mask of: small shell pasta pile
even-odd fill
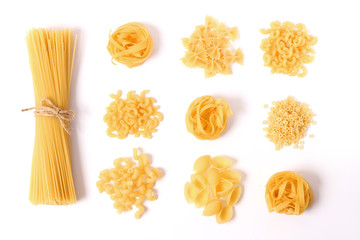
[[[114,60],[120,63],[125,65],[130,68],[135,67],[140,65],[149,58],[152,52],[153,48],[153,41],[151,36],[146,27],[139,23],[134,22],[123,25],[117,28],[114,32],[109,34],[109,41],[107,47],[107,49],[110,54],[112,58],[112,63],[115,64]]]
[[[138,163],[137,167],[135,162],[127,158],[121,158],[115,159],[113,163],[116,168],[106,169],[100,172],[99,176],[100,180],[96,184],[100,193],[105,192],[109,195],[114,202],[113,206],[120,215],[124,211],[131,210],[134,204],[139,210],[135,213],[135,218],[138,219],[141,217],[145,210],[143,203],[146,199],[150,201],[156,200],[157,196],[152,189],[155,184],[157,179],[162,177],[163,175],[159,169],[150,167],[150,162],[146,154],[142,154],[138,155],[137,149],[133,149],[133,157]]]
[[[310,109],[307,104],[296,101],[293,97],[289,96],[287,99],[273,102],[273,105],[270,109],[267,120],[262,122],[268,126],[263,129],[266,133],[265,137],[275,144],[275,149],[279,150],[285,146],[289,146],[294,144],[294,148],[304,149],[303,148],[304,141],[299,141],[306,136],[307,129],[309,128],[311,124],[315,124],[316,122],[312,120],[314,115]]]
[[[224,132],[227,126],[227,118],[232,116],[232,112],[226,100],[219,98],[217,99],[211,96],[203,96],[194,100],[190,105],[188,110],[186,114],[186,124],[187,130],[191,133],[197,138],[201,140],[214,140],[220,137]]]
[[[198,25],[195,30],[189,38],[182,39],[183,44],[186,49],[185,57],[181,59],[185,66],[192,68],[199,67],[205,69],[205,77],[212,77],[218,73],[225,74],[233,74],[230,65],[234,62],[241,64],[243,64],[243,54],[240,48],[235,51],[231,51],[229,41],[235,41],[238,36],[238,31],[236,27],[228,28],[222,23],[218,23],[214,18],[207,16],[205,19],[205,25]]]
[[[298,174],[294,172],[290,171],[284,171],[275,174],[270,178],[266,186],[266,190],[265,197],[267,205],[269,212],[274,212],[281,213],[289,215],[300,215],[312,204],[313,200],[313,192],[309,184]]]
[[[300,23],[295,25],[289,22],[284,22],[282,25],[279,21],[275,21],[270,24],[271,28],[269,29],[261,29],[260,32],[264,34],[269,35],[268,38],[263,39],[260,48],[265,52],[263,56],[264,61],[264,65],[270,67],[272,73],[281,73],[293,76],[303,77],[308,73],[304,65],[306,63],[311,63],[313,60],[314,51],[311,47],[316,44],[317,38],[308,34],[305,26]]]
[[[153,104],[157,101],[153,98],[145,96],[150,91],[146,90],[137,95],[134,91],[129,91],[127,95],[127,99],[121,99],[122,92],[118,90],[117,94],[112,94],[109,96],[115,100],[106,108],[107,112],[103,119],[108,126],[107,135],[111,137],[116,137],[120,139],[125,139],[130,133],[136,137],[142,136],[146,138],[152,138],[152,133],[156,132],[159,122],[163,120],[163,117],[161,113],[157,111],[160,107]]]
[[[231,160],[223,156],[219,156],[211,158],[208,154],[197,159],[194,165],[195,174],[191,175],[191,181],[185,184],[184,192],[185,198],[188,203],[195,203],[195,207],[198,208],[204,207],[203,214],[205,216],[211,216],[216,215],[216,219],[217,223],[222,224],[227,222],[233,218],[233,208],[240,198],[242,193],[242,189],[240,185],[241,177],[239,173],[234,170],[230,169],[232,164]]]

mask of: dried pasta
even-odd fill
[[[156,180],[163,176],[162,172],[159,169],[150,167],[150,162],[146,154],[140,154],[139,156],[137,149],[133,148],[133,158],[137,163],[127,158],[121,158],[115,159],[113,163],[116,168],[106,169],[100,172],[98,181],[96,184],[100,193],[105,192],[109,195],[114,202],[113,206],[120,215],[124,211],[131,210],[133,205],[138,209],[135,214],[135,218],[139,219],[145,211],[145,208],[143,204],[145,200],[153,201],[157,199],[157,196],[153,190]]]
[[[299,140],[304,138],[308,129],[313,122],[312,117],[313,119],[314,115],[308,106],[308,105],[295,100],[293,97],[289,96],[287,99],[273,102],[273,105],[270,110],[267,120],[262,122],[268,126],[264,128],[266,135],[269,140],[275,144],[275,149],[279,150],[285,146],[289,146],[293,144],[295,148],[298,148],[300,142],[302,150],[304,142]]]
[[[264,65],[270,67],[272,73],[281,73],[293,76],[303,77],[308,73],[304,65],[304,64],[313,62],[315,51],[311,47],[317,43],[317,38],[312,36],[307,33],[308,32],[305,26],[300,23],[295,25],[290,22],[285,22],[281,24],[279,21],[275,21],[270,24],[271,28],[269,29],[261,29],[260,32],[269,36],[261,41],[260,48],[265,52],[263,56],[264,61]]]
[[[35,110],[36,121],[35,140],[33,153],[29,199],[34,205],[42,204],[57,205],[66,205],[75,203],[77,201],[75,191],[72,172],[71,161],[69,122],[61,120],[62,112],[68,112],[71,81],[76,41],[73,40],[72,29],[61,30],[31,29],[26,36],[26,40],[32,74],[36,107],[35,109],[41,108],[56,109],[57,113],[53,115],[44,113],[38,113],[42,111]]]
[[[241,64],[243,64],[243,54],[239,47],[236,51],[231,51],[229,41],[235,41],[238,36],[238,31],[236,27],[228,28],[222,23],[218,23],[214,18],[207,16],[205,19],[205,25],[196,26],[195,30],[189,38],[182,39],[183,44],[186,49],[185,56],[181,59],[185,66],[192,68],[199,67],[204,69],[205,73],[205,77],[212,77],[218,73],[225,74],[231,74],[232,72],[230,65],[234,62]]]
[[[163,120],[163,117],[161,113],[157,111],[160,107],[153,104],[157,101],[153,98],[145,96],[150,91],[146,90],[137,95],[134,91],[128,91],[126,100],[121,98],[122,92],[118,90],[117,94],[112,94],[109,96],[115,100],[105,109],[108,109],[103,119],[108,126],[107,135],[111,137],[116,137],[120,139],[125,139],[130,133],[136,137],[142,136],[146,138],[152,138],[152,133],[156,132],[159,122]]]
[[[241,178],[239,173],[234,170],[230,169],[231,165],[231,160],[223,156],[219,156],[211,158],[208,154],[200,157],[195,161],[194,168],[195,174],[191,175],[191,181],[185,184],[184,193],[185,198],[188,203],[194,203],[196,208],[204,207],[203,214],[205,216],[211,216],[216,215],[216,219],[217,223],[222,224],[227,222],[233,218],[233,207],[239,200],[242,193],[242,189],[240,185]]]
[[[298,174],[294,172],[290,171],[284,171],[275,174],[270,178],[266,186],[265,198],[269,212],[273,212],[282,213],[289,215],[300,215],[312,204],[313,200],[313,192],[309,184]]]
[[[109,34],[109,41],[107,47],[107,49],[110,54],[112,58],[112,63],[115,64],[114,60],[120,63],[125,65],[130,68],[135,67],[140,65],[149,58],[152,52],[153,48],[153,42],[152,38],[150,34],[144,25],[135,22],[131,22],[123,25],[117,28],[114,32]]]
[[[186,124],[187,130],[200,140],[213,140],[219,138],[224,132],[227,126],[227,118],[232,116],[232,112],[226,100],[220,98],[216,99],[210,96],[203,96],[194,100],[190,105],[188,110],[186,114]]]

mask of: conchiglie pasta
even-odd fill
[[[196,208],[204,207],[203,214],[205,216],[211,216],[216,215],[216,221],[221,224],[231,220],[233,213],[233,208],[240,198],[242,193],[241,187],[239,184],[241,180],[240,174],[230,168],[232,163],[230,159],[222,156],[217,156],[212,158],[208,155],[204,155],[195,161],[194,168],[195,174],[191,175],[191,182],[185,183],[184,194],[185,198],[188,203],[195,203]]]

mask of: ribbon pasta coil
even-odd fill
[[[108,51],[112,57],[112,63],[115,64],[114,60],[129,67],[130,68],[135,67],[140,65],[149,58],[152,52],[153,48],[153,41],[151,36],[149,32],[145,26],[139,23],[132,22],[123,25],[117,28],[114,32],[109,34],[109,41],[107,47]]]
[[[313,200],[313,192],[309,184],[298,174],[294,172],[290,171],[284,171],[275,174],[269,179],[266,188],[265,196],[266,202],[269,212],[273,212],[282,213],[289,215],[300,215],[312,204]]]
[[[142,136],[146,138],[152,138],[152,133],[156,132],[159,122],[163,120],[163,117],[161,113],[157,111],[160,107],[153,104],[157,101],[153,98],[145,96],[150,91],[146,90],[139,95],[132,91],[128,91],[126,100],[121,98],[122,92],[118,90],[117,94],[112,94],[109,96],[115,100],[106,108],[107,111],[103,119],[108,126],[107,135],[111,137],[116,137],[120,139],[126,138],[129,134],[133,134],[136,137]]]
[[[198,208],[204,207],[203,214],[205,216],[211,216],[216,215],[216,219],[217,223],[222,224],[231,220],[233,216],[233,207],[239,200],[242,194],[242,189],[240,185],[241,177],[239,173],[230,168],[232,163],[230,159],[220,156],[211,158],[209,155],[205,155],[198,158],[195,162],[193,169],[195,173],[191,175],[191,181],[186,183],[184,189],[184,194],[185,198],[188,203],[195,203],[195,207]]]
[[[137,161],[137,163],[127,158],[121,158],[115,159],[113,163],[115,167],[110,169],[106,169],[100,172],[98,181],[96,184],[100,193],[105,192],[109,195],[114,202],[113,206],[120,215],[124,211],[131,210],[133,205],[138,208],[135,214],[135,218],[138,219],[141,217],[145,210],[143,203],[146,199],[150,201],[156,200],[157,196],[153,190],[156,180],[163,176],[162,172],[159,169],[150,167],[150,162],[146,154],[138,154],[137,149],[133,149],[133,159]]]
[[[203,140],[212,140],[216,139],[221,136],[224,132],[227,126],[227,118],[232,116],[233,114],[226,100],[220,98],[216,99],[211,96],[203,96],[194,100],[190,105],[188,110],[186,114],[186,124],[187,130],[191,133],[197,138]]]
[[[222,23],[218,23],[214,18],[207,16],[205,19],[205,25],[196,26],[195,30],[189,38],[182,39],[183,44],[186,49],[185,56],[181,59],[185,66],[192,68],[198,67],[204,69],[206,78],[214,76],[218,73],[225,74],[231,74],[232,72],[230,65],[234,62],[241,64],[243,64],[244,55],[239,47],[236,51],[230,51],[230,41],[235,41],[238,36],[238,31],[236,27],[228,28]]]
[[[304,65],[313,61],[315,52],[311,47],[316,44],[317,38],[312,36],[307,33],[308,32],[304,24],[299,23],[295,25],[290,22],[285,22],[281,24],[279,21],[275,21],[270,24],[270,29],[260,29],[261,34],[270,35],[261,41],[260,48],[265,52],[263,56],[264,61],[264,65],[270,67],[272,73],[281,73],[293,76],[303,77],[308,73]]]

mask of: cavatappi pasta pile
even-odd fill
[[[194,100],[190,105],[186,114],[186,118],[185,119],[187,130],[191,133],[197,138],[201,140],[213,140],[219,138],[224,132],[227,126],[227,118],[232,116],[233,114],[226,100],[219,98],[217,99],[211,96],[203,96]]]
[[[270,29],[261,29],[260,32],[269,36],[261,41],[260,48],[265,52],[263,56],[264,61],[264,65],[270,67],[272,73],[281,73],[293,76],[303,77],[308,73],[304,65],[304,64],[312,62],[314,53],[312,46],[316,44],[318,38],[309,35],[305,25],[300,23],[295,25],[293,23],[289,22],[280,23],[279,21],[275,21],[270,24]]]
[[[115,100],[107,107],[107,111],[103,119],[106,124],[107,122],[108,128],[106,132],[109,137],[116,137],[120,139],[125,139],[130,133],[136,137],[142,136],[146,138],[152,138],[152,133],[156,132],[159,122],[163,120],[163,117],[161,113],[157,111],[160,107],[153,104],[157,101],[151,97],[146,97],[146,94],[150,91],[146,90],[137,95],[134,91],[128,91],[126,100],[121,98],[122,92],[118,90],[117,94],[112,94],[109,96]]]
[[[156,180],[163,176],[162,172],[159,169],[150,167],[150,162],[146,154],[140,154],[139,156],[137,149],[133,149],[133,159],[137,161],[137,163],[127,158],[121,158],[115,159],[113,163],[116,168],[106,169],[100,172],[99,176],[100,180],[96,184],[100,193],[105,192],[109,195],[114,202],[113,206],[120,215],[124,211],[131,210],[133,205],[138,208],[135,214],[135,218],[138,219],[141,217],[145,210],[143,203],[146,199],[150,201],[156,200],[157,196],[153,190]]]
[[[313,200],[313,192],[309,184],[298,174],[294,172],[290,171],[284,171],[275,174],[269,179],[266,188],[265,197],[267,205],[269,212],[274,212],[281,213],[289,215],[300,215],[312,204]]]
[[[238,36],[238,31],[236,27],[228,28],[222,23],[218,23],[214,18],[207,16],[205,19],[205,25],[201,25],[197,26],[191,36],[182,40],[183,44],[186,49],[185,56],[181,59],[185,66],[192,68],[198,67],[204,69],[206,78],[214,76],[218,73],[225,74],[232,74],[231,65],[234,62],[241,64],[243,64],[244,55],[239,47],[236,51],[230,50],[230,41],[235,41]]]
[[[242,193],[242,189],[240,185],[241,177],[239,173],[231,169],[232,161],[224,156],[211,157],[208,155],[204,155],[196,160],[193,169],[195,173],[191,175],[191,181],[185,184],[184,192],[185,198],[188,203],[195,203],[196,208],[204,207],[203,214],[205,216],[211,216],[216,215],[216,219],[217,223],[222,224],[231,220],[233,216],[233,208],[240,198]]]
[[[299,141],[306,136],[307,131],[311,124],[317,124],[313,119],[314,115],[307,104],[297,101],[292,97],[290,96],[284,100],[278,101],[273,102],[273,105],[270,109],[267,120],[263,121],[263,124],[268,125],[263,129],[266,133],[265,137],[275,144],[275,149],[279,150],[285,146],[294,145],[294,148],[304,149],[304,141]],[[311,134],[310,137],[314,137]]]
[[[131,22],[123,25],[117,28],[114,32],[109,34],[109,41],[107,47],[107,49],[110,54],[112,58],[112,63],[115,64],[114,60],[120,63],[125,65],[130,68],[135,67],[140,65],[149,58],[152,52],[153,48],[153,41],[151,36],[147,29],[144,25],[135,22]]]

